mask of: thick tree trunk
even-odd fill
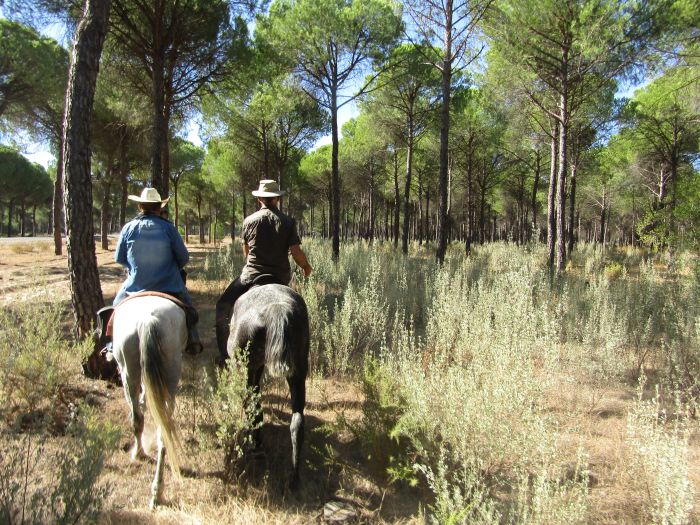
[[[71,295],[78,337],[90,336],[96,311],[104,305],[96,260],[92,211],[92,187],[90,167],[90,122],[100,58],[107,29],[110,0],[86,0],[82,17],[77,29],[71,59],[65,107],[63,134],[64,152],[64,198],[66,221],[68,263],[70,275]]]
[[[556,217],[555,200],[557,184],[557,167],[558,151],[559,129],[558,122],[555,121],[552,127],[551,146],[551,152],[550,173],[548,195],[547,223],[548,227],[547,234],[548,256],[548,265],[550,272],[554,269],[556,234]]]

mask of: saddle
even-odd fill
[[[178,298],[162,292],[152,291],[142,291],[129,295],[115,307],[107,307],[104,309],[100,310],[100,312],[109,308],[112,310],[105,327],[104,335],[111,337],[113,334],[113,326],[114,314],[117,308],[119,308],[132,299],[139,297],[153,296],[168,299],[180,307],[185,312],[188,326],[190,326],[190,308]],[[99,311],[98,313],[98,319],[99,317]]]

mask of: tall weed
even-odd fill
[[[694,500],[695,491],[688,477],[689,471],[688,445],[689,427],[683,417],[670,417],[662,407],[658,393],[652,400],[642,400],[641,387],[639,397],[629,416],[627,424],[628,442],[632,455],[632,470],[641,487],[647,491],[647,515],[653,523],[676,525],[688,523]]]

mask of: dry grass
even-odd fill
[[[421,505],[430,501],[426,491],[400,486],[380,487],[371,476],[371,462],[363,456],[360,446],[347,435],[329,435],[322,430],[342,413],[349,421],[361,417],[361,391],[351,379],[310,378],[307,385],[306,440],[304,449],[303,486],[298,494],[290,494],[285,483],[290,467],[291,449],[288,426],[290,414],[286,384],[277,382],[266,385],[263,400],[265,422],[262,432],[265,455],[247,461],[245,473],[232,481],[223,468],[223,450],[214,446],[213,429],[206,425],[207,409],[202,387],[205,375],[212,377],[215,353],[214,302],[225,283],[197,280],[197,268],[212,247],[195,245],[191,248],[194,268],[188,283],[201,317],[201,334],[206,351],[198,357],[186,357],[178,400],[178,420],[185,438],[187,474],[178,482],[166,469],[164,505],[154,512],[147,510],[154,465],[149,462],[131,462],[129,455],[132,440],[128,412],[121,388],[102,382],[88,382],[75,372],[75,391],[89,393],[91,402],[97,406],[100,417],[118,423],[123,433],[118,447],[108,459],[101,479],[112,487],[102,522],[110,524],[180,524],[319,523],[324,504],[335,498],[350,502],[357,508],[364,523],[422,523]],[[626,418],[635,399],[634,385],[617,382],[600,383],[578,377],[576,371],[569,371],[547,394],[547,409],[562,430],[558,438],[565,456],[574,457],[576,449],[584,448],[590,460],[590,523],[641,523],[645,518],[642,511],[648,490],[629,472],[630,452],[626,439]],[[65,257],[54,257],[50,242],[37,248],[21,245],[0,245],[0,292],[5,303],[27,299],[37,284],[37,271],[49,278],[42,284],[68,303],[69,292],[65,275]],[[113,251],[97,251],[106,302],[114,296],[124,274],[113,262]],[[700,435],[697,430],[690,436],[690,481],[700,488]],[[153,425],[148,419],[145,446],[153,448]],[[693,521],[700,522],[700,497],[696,496]],[[60,439],[48,441],[47,447],[61,447]]]

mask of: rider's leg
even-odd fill
[[[194,307],[190,296],[186,289],[185,289],[184,293],[175,294],[181,301],[187,305],[186,314],[186,319],[188,330],[188,339],[185,351],[190,354],[198,354],[203,350],[203,346],[200,340],[197,327],[199,316],[197,311]]]
[[[250,285],[244,285],[237,277],[226,289],[216,303],[216,333],[217,345],[220,355],[221,363],[228,358],[227,345],[230,329],[230,321],[234,305],[237,299],[247,291]]]

